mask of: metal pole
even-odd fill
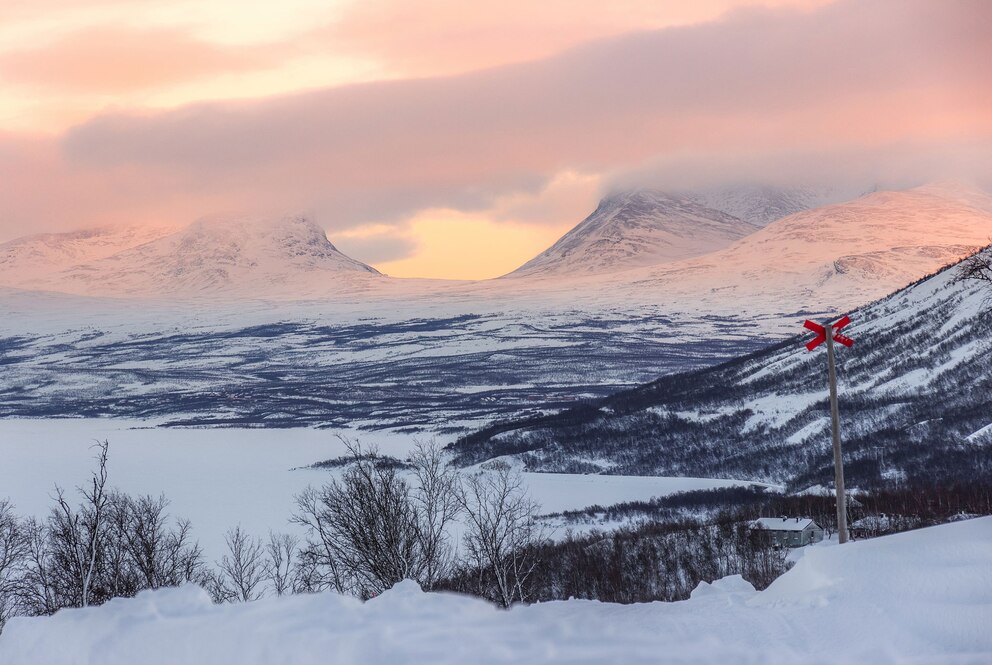
[[[833,340],[833,331],[829,323],[826,327],[826,334],[828,365],[828,373],[831,416],[833,452],[834,457],[838,539],[839,545],[847,542],[848,529],[847,528],[846,501],[839,424],[839,414],[837,394],[837,387]]]

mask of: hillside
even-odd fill
[[[35,234],[0,243],[0,284],[24,288],[45,285],[52,274],[77,265],[99,260],[115,254],[162,238],[175,232],[175,228],[140,225],[116,227],[104,227],[60,233]]]
[[[988,662],[992,655],[992,634],[987,630],[992,584],[987,565],[992,553],[992,518],[980,518],[846,545],[808,548],[797,564],[760,593],[737,575],[698,585],[689,601],[624,605],[581,600],[557,601],[499,610],[482,600],[446,593],[425,593],[407,580],[367,602],[327,592],[266,599],[249,603],[213,605],[205,591],[194,586],[142,592],[136,598],[116,599],[96,608],[63,610],[51,617],[12,619],[0,639],[0,660],[7,665],[86,662],[95,653],[103,665],[170,664],[250,665],[277,662],[305,665],[330,662],[367,663],[625,663],[969,663]]]
[[[805,337],[797,337],[735,361],[689,374],[666,377],[646,386],[552,416],[499,424],[460,439],[453,447],[461,464],[470,464],[499,455],[518,455],[530,470],[748,478],[790,483],[794,488],[830,484],[832,477],[823,349],[809,354],[802,346]],[[851,313],[850,336],[857,340],[853,349],[840,348],[838,373],[847,475],[852,487],[908,478],[987,478],[992,464],[992,296],[986,284],[955,282],[956,270],[952,267]]]

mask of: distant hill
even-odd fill
[[[992,208],[983,192],[942,185],[901,192],[877,192],[852,202],[805,210],[775,221],[710,254],[670,263],[597,274],[528,276],[472,282],[391,279],[338,252],[315,223],[303,218],[226,218],[204,221],[148,239],[122,234],[73,235],[5,244],[27,268],[36,249],[49,259],[35,272],[7,271],[0,276],[0,417],[99,416],[151,417],[186,424],[242,424],[262,427],[367,423],[371,427],[407,427],[425,431],[464,431],[497,418],[556,410],[642,384],[663,375],[715,365],[796,333],[803,318],[860,307],[950,263],[992,236]]]
[[[72,266],[92,262],[161,238],[176,232],[177,228],[139,225],[129,226],[103,227],[60,233],[50,233],[29,235],[0,244],[0,284],[25,287],[29,288],[33,285],[47,284],[51,275]]]
[[[0,245],[0,257],[7,256],[7,269],[0,273],[3,285],[95,295],[170,296],[217,292],[232,295],[254,295],[329,292],[356,285],[362,277],[380,277],[376,270],[339,252],[318,225],[302,215],[267,218],[235,216],[199,220],[184,228],[162,232],[131,229],[114,235],[91,231],[49,235]],[[44,269],[30,270],[23,265],[30,260]]]
[[[832,483],[824,351],[807,353],[799,336],[747,357],[693,373],[666,377],[648,385],[554,415],[498,424],[462,438],[451,447],[459,464],[473,464],[494,456],[511,455],[523,458],[529,470],[742,478],[790,483],[794,489]],[[921,478],[942,480],[988,478],[992,470],[992,292],[986,284],[955,281],[956,269],[952,267],[851,313],[850,336],[856,340],[853,349],[839,349],[840,402],[846,471],[850,487]]]

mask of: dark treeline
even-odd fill
[[[773,517],[782,515],[811,517],[829,533],[835,520],[835,505],[833,495],[813,494],[785,495],[767,491],[764,486],[752,485],[682,492],[645,501],[624,502],[605,507],[596,505],[580,510],[549,514],[545,518],[559,518],[566,523],[588,523],[595,520],[608,522],[635,521],[677,522],[688,517],[711,519],[731,511],[743,512],[740,518]],[[944,523],[958,515],[992,515],[992,485],[974,480],[938,485],[917,483],[895,483],[852,494],[848,497],[849,520],[854,521],[863,517],[881,514],[913,516],[912,529]]]
[[[546,542],[536,547],[537,566],[530,595],[533,600],[555,600],[573,597],[620,603],[685,600],[700,581],[710,581],[738,573],[758,590],[765,588],[787,569],[786,550],[773,547],[761,533],[748,527],[753,518],[784,515],[811,517],[829,534],[834,533],[835,506],[833,496],[769,494],[763,487],[755,486],[684,492],[648,501],[628,502],[605,508],[599,506],[544,517],[558,517],[575,524],[598,520],[632,523],[615,531],[578,536],[570,535],[558,542]],[[886,514],[885,521],[871,523],[871,535],[880,535],[940,524],[957,518],[992,514],[992,488],[985,483],[966,482],[942,486],[896,485],[851,497],[848,510],[851,522]],[[453,590],[468,591],[456,578],[446,586]]]
[[[668,523],[651,522],[623,528],[609,533],[596,533],[580,536],[568,534],[560,541],[544,541],[531,547],[531,555],[537,563],[527,584],[526,595],[529,602],[578,598],[624,603],[685,600],[701,581],[709,582],[730,575],[740,574],[757,589],[765,588],[788,568],[787,550],[775,548],[736,515],[727,514],[707,523],[691,520]],[[475,581],[479,571],[464,570],[441,585],[443,589],[476,594]]]

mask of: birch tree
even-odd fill
[[[528,582],[537,565],[536,546],[545,540],[543,529],[536,520],[538,506],[528,495],[523,485],[522,476],[505,463],[495,463],[487,469],[464,478],[458,498],[466,515],[466,531],[463,538],[466,555],[479,576],[479,594],[490,598],[504,607],[508,607],[515,602],[525,602],[529,599]]]

